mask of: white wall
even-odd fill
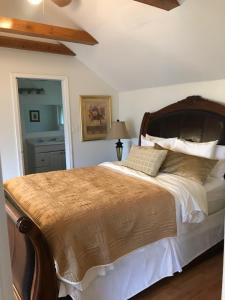
[[[225,0],[187,0],[180,6],[168,12],[164,10],[132,0],[86,0],[78,1],[73,1],[75,7],[68,6],[62,11],[98,40],[99,44],[94,51],[90,48],[80,45],[70,44],[81,60],[104,78],[113,86],[121,91],[192,82],[220,79],[225,78],[225,58],[224,54],[225,44],[225,22],[224,14]],[[14,0],[15,4],[20,0]]]
[[[130,133],[133,138],[137,138],[139,134],[140,127],[143,116],[145,112],[151,112],[156,111],[170,104],[183,99],[188,96],[195,95],[200,95],[211,100],[214,100],[225,104],[225,79],[221,80],[183,84],[146,89],[143,89],[125,92],[121,92],[119,95],[119,116],[120,120],[126,121],[127,126]],[[127,153],[127,145],[124,152]]]
[[[0,299],[3,300],[11,300],[13,299],[12,290],[12,278],[10,268],[9,248],[6,221],[5,211],[4,204],[4,198],[2,184],[1,164],[1,160],[0,162]]]
[[[10,81],[10,73],[19,73],[57,75],[67,76],[69,81],[69,91],[71,112],[72,134],[73,145],[74,163],[76,167],[91,165],[104,161],[115,159],[115,150],[112,141],[103,141],[81,142],[80,133],[81,128],[80,119],[80,114],[79,95],[95,95],[101,94],[108,95],[112,95],[113,99],[112,105],[113,119],[116,119],[118,115],[118,96],[117,92],[75,58],[67,57],[56,55],[52,55],[7,49],[0,49],[0,140],[0,150],[2,157],[3,178],[7,179],[18,175],[16,148],[12,99],[12,91]]]
[[[119,93],[119,118],[127,122],[128,128],[133,138],[138,136],[142,119],[145,112],[153,112],[158,110],[172,103],[176,102],[185,98],[192,95],[199,95],[209,99],[217,101],[225,104],[225,79],[221,80],[183,84],[146,89],[143,89]]]

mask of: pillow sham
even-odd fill
[[[210,173],[209,176],[210,177],[222,179],[224,179],[225,169],[225,146],[219,145],[217,145],[215,151],[214,159],[218,159],[218,161],[217,163]]]
[[[155,143],[152,141],[151,141],[142,135],[141,136],[141,146],[145,146],[149,147],[147,146],[154,147]]]
[[[133,145],[128,156],[127,160],[121,162],[122,165],[135,170],[140,171],[144,173],[153,177],[155,177],[158,173],[160,167],[165,159],[167,154],[167,150],[162,149],[158,150],[151,147],[142,147]]]
[[[210,177],[221,179],[224,179],[225,171],[225,159],[223,160],[219,160],[214,167],[210,173],[209,176]]]
[[[153,136],[146,134],[146,135],[144,138],[143,136],[144,140],[143,146],[144,145],[148,146],[152,144],[147,144],[148,142],[150,143],[154,143],[154,144],[156,143],[163,147],[167,149],[173,149],[176,141],[178,139],[176,138],[165,138]],[[141,144],[142,146],[142,143]]]
[[[168,150],[167,156],[159,170],[160,172],[173,174],[188,178],[198,182],[202,184],[205,182],[210,172],[216,164],[217,160],[210,159],[192,155],[190,155],[170,150]],[[157,149],[163,149],[161,146],[157,145],[154,147]]]
[[[218,140],[209,142],[200,143],[187,141],[179,139],[177,139],[174,146],[172,150],[183,153],[192,155],[197,156],[208,158],[214,158],[215,151]]]
[[[221,145],[216,145],[215,150],[214,158],[220,160],[221,160],[225,159],[225,146]]]

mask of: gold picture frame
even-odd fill
[[[111,126],[112,118],[112,101],[111,96],[106,96],[98,95],[100,96],[95,96],[81,95],[80,98],[81,117],[82,133],[82,141],[101,140],[106,138],[108,131]]]

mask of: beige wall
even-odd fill
[[[55,75],[67,76],[69,81],[69,90],[71,113],[72,132],[74,164],[77,167],[96,164],[103,161],[107,161],[115,159],[115,150],[112,141],[103,141],[81,142],[80,137],[80,116],[79,95],[84,95],[88,94],[95,95],[101,94],[108,95],[112,95],[113,99],[113,119],[116,119],[118,115],[118,95],[116,91],[108,85],[93,72],[81,63],[75,58],[67,57],[56,55],[48,55],[40,53],[35,53],[24,51],[20,51],[8,49],[0,49],[0,140],[0,150],[2,157],[3,178],[6,179],[18,175],[16,149],[16,144],[13,113],[12,98],[12,91],[10,83],[10,73],[19,73]]]

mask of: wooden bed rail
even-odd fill
[[[21,233],[26,233],[32,228],[33,224],[33,222],[14,204],[13,206],[12,203],[7,199],[9,199],[9,195],[5,192],[6,198],[6,203],[5,207],[6,211],[7,214],[14,223],[18,229]]]
[[[11,196],[7,192],[5,193],[6,199],[6,204],[5,204],[8,221],[11,261],[13,273],[13,280],[15,292],[18,299],[25,300],[54,300],[58,299],[58,286],[54,262],[47,243],[43,235],[40,230],[30,218],[16,206]]]

